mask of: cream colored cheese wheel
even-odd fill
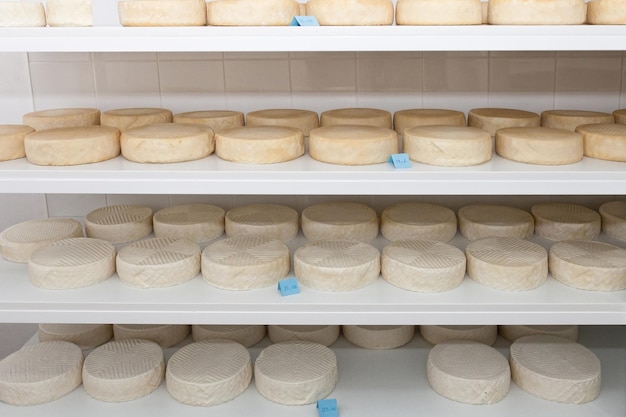
[[[326,346],[311,342],[294,341],[274,344],[262,350],[255,362],[254,368],[255,384],[258,392],[264,397],[273,402],[286,405],[298,405],[311,404],[329,395],[334,389],[338,381],[337,359],[333,351]]]
[[[85,359],[82,374],[84,388],[86,393],[93,398],[101,401],[114,403],[135,400],[146,396],[157,389],[160,385],[164,378],[166,364],[162,348],[156,343],[151,341],[138,339],[127,339],[108,342],[92,351]]]
[[[622,162],[626,162],[626,125],[616,124],[612,123],[610,124],[597,124],[581,125],[576,128],[576,132],[582,135],[584,155],[593,158],[612,161]]]
[[[242,236],[223,239],[211,244],[202,252],[201,265],[202,275],[205,281],[211,285],[219,288],[231,290],[247,290],[277,285],[278,281],[286,277],[290,270],[290,254],[289,249],[282,241],[260,236]]]
[[[479,128],[458,126],[419,126],[404,130],[403,138],[404,150],[411,160],[421,163],[439,166],[470,166],[482,164],[490,160],[492,155],[492,139],[489,133]]]
[[[170,110],[158,108],[127,108],[125,109],[115,109],[102,112],[101,117],[101,125],[106,126],[114,127],[122,131],[151,124],[162,123],[171,123],[173,120],[173,116]]]
[[[222,208],[208,204],[190,204],[173,206],[157,211],[153,217],[153,226],[155,237],[188,239],[197,243],[210,241],[219,238],[224,232],[225,212]]]
[[[379,350],[388,349],[392,349],[403,346],[410,342],[413,338],[415,333],[415,326],[411,325],[343,325],[342,332],[345,338],[353,344],[362,348]]]
[[[386,163],[391,155],[398,153],[398,135],[393,129],[370,126],[348,125],[335,125],[315,129],[311,131],[309,141],[309,153],[312,158],[321,162],[340,165],[365,165]]]
[[[196,406],[214,406],[233,400],[246,390],[252,379],[252,366],[250,354],[244,346],[231,340],[204,340],[187,345],[174,353],[168,362],[166,374],[166,388],[170,395],[176,400],[184,404]]]
[[[267,164],[285,162],[296,159],[303,155],[305,151],[305,142],[303,132],[299,129],[280,126],[254,126],[252,127],[243,127],[223,130],[216,135],[216,155],[222,159],[232,162],[250,164]]]
[[[481,10],[482,24],[487,24],[489,23],[488,12],[488,1],[481,1]]]
[[[32,112],[23,115],[23,124],[27,125],[38,131],[57,128],[84,127],[88,126],[99,125],[100,121],[100,110],[93,108],[62,108],[58,109],[50,109]]]
[[[602,112],[578,110],[549,110],[541,112],[541,127],[547,127],[575,131],[578,126],[587,124],[608,123],[614,123],[614,118],[612,114]]]
[[[622,124],[626,124],[626,109],[620,109],[622,110],[617,110],[613,112],[613,115],[616,123]]]
[[[143,324],[113,324],[114,340],[142,339],[147,340],[157,343],[162,348],[171,347],[178,344],[187,338],[190,332],[190,326],[188,325]]]
[[[90,349],[101,345],[107,342],[113,337],[113,330],[111,324],[67,324],[45,323],[38,324],[38,338],[40,342],[56,340],[61,340],[76,344],[82,349]]]
[[[548,266],[548,255],[546,250],[540,245],[518,238],[487,238],[471,242],[466,248],[467,270],[469,277],[483,285],[500,290],[511,291],[522,291],[531,290],[544,284],[547,280]]]
[[[531,212],[535,220],[535,233],[543,237],[554,241],[573,240],[595,240],[599,235],[601,228],[601,217],[596,211],[580,205],[564,203],[540,203],[531,207]]]
[[[291,341],[305,341],[318,343],[327,346],[332,345],[338,338],[341,332],[341,326],[337,325],[268,325],[268,336],[272,343],[277,343]]]
[[[27,134],[34,132],[34,129],[25,125],[0,125],[0,161],[4,161],[22,158],[26,156],[24,143],[24,139]]]
[[[93,25],[93,11],[92,0],[46,0],[46,8],[47,22],[49,26],[54,27],[58,26],[65,27],[84,27]]]
[[[315,16],[320,25],[325,26],[357,26],[390,25],[394,23],[394,7],[392,1],[388,0],[308,0],[306,4],[306,13],[310,16]]]
[[[534,335],[548,335],[561,337],[576,341],[578,337],[578,325],[501,325],[497,327],[501,336],[512,342],[522,337]]]
[[[484,344],[470,341],[453,341],[436,345],[429,353],[426,368],[426,377],[433,390],[444,397],[455,401],[467,404],[494,404],[505,398],[509,391],[511,377],[509,365],[505,356],[495,349]]]
[[[480,0],[398,0],[396,4],[396,24],[401,25],[478,25],[482,24],[482,13]]]
[[[380,274],[380,253],[376,248],[368,244],[353,240],[321,240],[309,243],[296,249],[294,256],[294,268],[296,276],[303,286],[322,291],[347,291],[360,289],[374,283]]]
[[[209,25],[220,26],[285,26],[289,25],[294,17],[299,15],[300,7],[297,1],[293,0],[212,0],[207,2],[207,16]]]
[[[303,131],[304,136],[308,136],[311,130],[319,127],[319,117],[317,113],[309,110],[287,109],[266,109],[247,113],[246,118],[246,126],[285,126],[299,129]]]
[[[200,273],[200,258],[201,250],[198,244],[188,239],[170,238],[161,238],[157,237],[132,243],[119,250],[116,259],[116,265],[117,275],[124,284],[139,288],[160,288],[178,285],[195,278]]]
[[[466,239],[471,241],[489,237],[514,237],[526,239],[530,239],[534,233],[534,220],[532,215],[527,211],[520,209],[503,205],[485,204],[478,204],[461,207],[458,212],[459,231]]]
[[[497,341],[498,330],[496,325],[421,325],[419,328],[422,336],[425,340],[434,345],[445,343],[455,340],[473,341],[488,345],[492,345]]]
[[[495,152],[502,157],[510,160],[529,164],[548,165],[556,165],[573,164],[583,159],[583,140],[581,134],[562,129],[542,127],[523,127],[519,128],[505,128],[497,131],[495,141]]]
[[[500,108],[476,108],[469,111],[468,116],[468,126],[478,128],[487,131],[494,138],[498,129],[514,127],[538,127],[540,124],[540,116],[532,112],[514,109]]]
[[[340,125],[353,125],[378,127],[392,129],[392,117],[391,113],[385,110],[369,108],[342,108],[338,109],[328,110],[321,113],[320,120],[320,126],[325,127]]]
[[[405,129],[419,126],[445,125],[454,126],[466,126],[466,119],[464,113],[456,110],[438,109],[408,109],[395,112],[393,116],[393,127],[399,135],[403,135]]]
[[[76,237],[56,241],[33,252],[28,260],[28,272],[31,283],[37,287],[47,289],[69,289],[86,287],[97,284],[111,277],[115,271],[115,263],[116,249],[110,242],[99,239]]]
[[[626,3],[620,0],[592,0],[587,3],[587,23],[591,24],[606,25],[622,25],[626,24]]]
[[[0,362],[0,401],[11,405],[26,406],[48,403],[63,397],[71,392],[81,384],[81,372],[83,364],[83,352],[77,345],[63,341],[48,341],[25,347],[9,355]]]
[[[626,241],[626,201],[615,201],[601,204],[599,211],[601,216],[602,230],[609,236],[617,239]]]
[[[123,0],[118,2],[118,11],[120,23],[124,26],[203,26],[207,24],[206,6],[204,0],[131,0],[127,1]]]
[[[0,1],[0,27],[41,27],[46,26],[46,18],[44,6],[41,2],[15,1]]]
[[[192,339],[196,342],[204,340],[226,339],[234,341],[246,347],[250,347],[261,341],[266,335],[266,325],[192,325]]]
[[[244,126],[244,113],[239,111],[217,110],[205,110],[203,111],[195,111],[175,114],[173,118],[175,123],[201,124],[212,128],[215,133],[217,133],[223,130],[233,128]]]
[[[152,224],[153,212],[151,208],[145,206],[135,205],[114,205],[100,208],[92,211],[85,216],[85,229],[87,236],[97,238],[103,239],[115,244],[129,242],[141,239],[152,233]]]
[[[409,239],[396,241],[386,246],[383,250],[381,260],[381,270],[383,279],[393,285],[402,289],[419,292],[441,292],[450,290],[460,285],[464,279],[466,267],[466,261],[464,253],[454,246],[435,240]]]
[[[414,238],[440,240],[438,241],[447,242],[453,239],[457,232],[457,219],[454,211],[446,207],[434,204],[418,202],[401,202],[385,208],[382,213],[380,230],[382,235],[388,240],[393,241]]]
[[[2,255],[6,260],[14,262],[26,263],[34,251],[55,241],[68,238],[83,237],[83,229],[81,224],[77,220],[61,218],[48,218],[28,221],[16,224],[6,229],[0,233],[0,248]]]
[[[306,207],[302,212],[302,230],[304,235],[307,239],[312,241],[321,240],[332,240],[341,239],[356,240],[368,243],[372,241],[377,237],[379,229],[379,223],[376,211],[364,204],[348,202],[327,202]]]
[[[299,229],[299,217],[297,211],[287,206],[272,204],[254,204],[234,208],[225,213],[225,232],[228,237],[257,236],[279,240],[286,242],[293,239],[298,235]]]
[[[512,379],[521,389],[535,396],[546,400],[570,404],[580,404],[592,401],[600,394],[601,384],[601,362],[593,352],[582,345],[565,338],[546,335],[534,335],[517,339],[510,347],[509,359]]]
[[[585,0],[489,0],[489,23],[501,25],[577,25],[585,23],[587,10]]]

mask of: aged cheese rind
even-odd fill
[[[548,110],[541,113],[541,126],[546,127],[575,131],[579,125],[602,123],[614,123],[614,118],[612,114],[603,112],[578,110]]]
[[[163,348],[167,348],[175,345],[183,341],[190,334],[190,325],[185,325],[131,324],[113,324],[114,340],[141,339],[149,340],[156,343]]]
[[[482,24],[482,13],[480,0],[398,0],[396,4],[396,24],[401,25],[477,25]]]
[[[246,347],[250,347],[261,341],[266,335],[266,325],[192,325],[192,338],[195,342],[205,340],[210,340],[221,339],[232,340]]]
[[[387,239],[391,241],[414,238],[440,240],[438,241],[447,242],[453,239],[457,232],[457,218],[453,210],[443,206],[428,203],[416,202],[401,202],[385,208],[382,212],[380,230],[382,235]]]
[[[119,19],[122,26],[203,26],[207,24],[206,7],[204,0],[133,0],[131,1],[119,1],[118,6]]]
[[[87,27],[93,25],[93,11],[92,0],[46,0],[46,15],[48,25],[52,27]]]
[[[253,1],[241,0],[214,0],[207,2],[206,8],[208,25],[221,26],[288,26],[295,16],[299,15],[300,9],[299,3],[294,0],[257,0]]]
[[[581,125],[576,128],[576,132],[582,135],[584,155],[593,158],[612,161],[622,162],[626,162],[626,125],[612,123],[610,124],[597,124]]]
[[[219,110],[202,110],[175,114],[172,120],[176,123],[200,124],[210,127],[216,133],[226,129],[240,127],[245,125],[244,113],[239,111]]]
[[[406,345],[412,340],[415,333],[415,325],[378,325],[374,326],[366,325],[342,325],[342,332],[345,338],[352,343],[362,348],[378,350],[388,349],[392,349]]]
[[[394,8],[393,3],[389,0],[308,0],[306,4],[306,11],[308,16],[315,16],[320,25],[337,26],[351,26],[392,25],[394,20]]]
[[[489,0],[489,4],[488,15],[490,24],[511,25],[577,25],[585,23],[587,10],[585,0]]]
[[[38,338],[40,342],[46,341],[59,340],[65,341],[76,344],[82,349],[91,349],[109,341],[113,336],[112,324],[67,324],[45,323],[40,323],[38,327]]]
[[[24,142],[25,136],[35,131],[30,126],[22,125],[0,125],[0,161],[4,161],[22,158],[26,156]]]
[[[479,342],[488,345],[492,345],[496,342],[498,334],[498,330],[496,325],[421,325],[419,328],[420,333],[425,340],[434,345],[445,343],[455,340],[462,340]]]
[[[497,131],[495,139],[495,149],[497,154],[506,159],[529,164],[550,165],[556,165],[573,164],[583,159],[583,140],[581,134],[562,129],[543,127],[523,127],[521,128],[505,128]]]
[[[303,131],[296,128],[280,126],[248,126],[223,130],[216,134],[216,153],[219,158],[232,162],[251,164],[270,164],[290,161],[301,157],[305,152],[305,143]]]
[[[615,201],[611,202],[607,202],[600,206],[599,211],[601,216],[602,230],[609,236],[618,239],[626,241],[626,201]]]
[[[459,231],[466,239],[471,241],[489,237],[516,237],[526,239],[532,238],[534,231],[534,220],[531,214],[524,210],[512,207],[502,205],[482,204],[478,204],[461,207],[458,212]]]
[[[225,212],[222,208],[208,204],[190,204],[173,206],[160,210],[153,215],[153,226],[155,237],[188,239],[197,243],[210,241],[219,238],[224,232]]]
[[[337,325],[268,325],[268,336],[272,343],[277,343],[291,341],[305,341],[317,343],[327,346],[332,345],[338,338],[341,332],[341,326]]]
[[[468,116],[468,126],[479,128],[489,132],[492,137],[495,137],[497,130],[504,128],[515,127],[538,127],[540,124],[540,116],[532,112],[522,110],[502,108],[477,108],[469,111]]]
[[[23,115],[23,124],[30,126],[37,131],[58,128],[84,127],[88,126],[99,125],[100,121],[100,110],[93,108],[61,108],[57,109],[50,109],[32,112]]]
[[[100,125],[114,127],[122,131],[151,124],[162,123],[171,123],[174,119],[171,111],[167,109],[155,108],[126,108],[124,109],[115,109],[102,112]]]
[[[103,239],[115,244],[129,242],[141,239],[153,232],[152,224],[153,212],[151,208],[145,206],[133,205],[114,205],[100,208],[92,211],[85,216],[85,230],[87,236],[97,238]]]
[[[397,134],[393,129],[371,126],[349,125],[334,125],[314,129],[310,132],[309,147],[310,156],[314,159],[324,163],[343,165],[365,165],[385,163],[392,154],[398,153],[398,139]]]
[[[46,16],[43,3],[39,2],[15,1],[2,1],[0,4],[0,27],[41,27],[46,26]]]
[[[578,337],[578,325],[500,325],[498,328],[499,332],[503,337],[512,342],[522,337],[534,335],[548,335],[561,337],[576,341]]]
[[[592,0],[587,3],[587,23],[591,24],[608,25],[622,25],[626,24],[626,3],[620,0]]]
[[[303,235],[310,241],[320,240],[343,239],[356,240],[368,243],[372,241],[377,237],[379,230],[379,223],[376,211],[366,205],[360,203],[342,202],[327,202],[306,207],[302,212],[301,219]]]
[[[392,129],[392,116],[390,112],[381,109],[365,108],[342,108],[338,109],[328,110],[321,113],[320,118],[320,126],[324,127],[340,125],[368,126]]]
[[[262,236],[268,238],[276,239],[286,242],[295,238],[299,231],[299,216],[297,211],[287,206],[272,204],[254,204],[234,208],[225,213],[225,232],[228,237],[253,236]]]
[[[466,126],[466,118],[464,113],[456,110],[440,109],[408,109],[404,110],[396,111],[393,116],[393,127],[399,135],[403,135],[405,129],[420,126],[444,125],[455,126]]]
[[[540,203],[531,207],[531,212],[535,220],[535,233],[541,236],[554,241],[573,240],[594,240],[599,236],[601,229],[601,217],[596,211],[580,205],[565,203]]]
[[[289,109],[269,109],[250,112],[246,114],[246,126],[284,126],[296,128],[303,131],[304,136],[309,136],[311,130],[319,127],[319,117],[317,113],[309,110]]]

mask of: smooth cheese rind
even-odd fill
[[[444,125],[457,126],[466,126],[466,118],[464,113],[456,110],[438,109],[409,109],[397,111],[393,114],[393,127],[399,135],[403,135],[405,129],[420,126]]]
[[[30,126],[37,131],[58,128],[83,127],[96,125],[100,125],[100,110],[93,108],[60,108],[58,109],[50,109],[32,112],[23,115],[23,124]]]
[[[376,326],[364,325],[342,325],[342,332],[345,338],[353,344],[363,348],[376,350],[391,349],[403,346],[410,342],[413,338],[415,333],[415,325],[380,325]]]
[[[522,337],[534,335],[548,335],[561,337],[576,341],[578,337],[578,325],[500,325],[498,328],[499,334],[508,340],[512,342]]]
[[[192,325],[192,338],[195,342],[205,340],[210,340],[221,339],[232,340],[246,347],[250,347],[261,341],[266,335],[266,325]]]
[[[59,340],[65,341],[76,344],[82,349],[90,349],[101,345],[110,340],[113,336],[112,324],[68,324],[46,323],[40,323],[38,326],[38,338],[40,342],[46,341]]]
[[[0,125],[0,161],[4,161],[22,158],[26,156],[24,142],[25,137],[30,133],[34,132],[34,129],[29,126],[23,125]]]
[[[171,347],[185,340],[190,332],[190,325],[185,325],[131,324],[113,324],[114,340],[141,339],[152,341],[156,343],[163,348]]]
[[[207,24],[206,7],[204,0],[134,0],[130,1],[119,1],[118,6],[118,12],[120,23],[124,26],[203,26]]]
[[[392,1],[388,0],[308,0],[306,4],[306,13],[310,16],[315,16],[320,25],[325,26],[354,26],[389,25],[393,24],[394,20],[394,7]]]
[[[626,109],[621,109],[620,110],[616,110],[613,112],[614,120],[615,118],[615,123],[624,124],[626,124]]]
[[[607,202],[600,206],[599,211],[601,216],[602,230],[609,236],[621,240],[626,241],[626,201],[615,201],[611,202]]]
[[[268,336],[272,343],[277,343],[289,341],[305,341],[317,343],[326,346],[332,345],[338,338],[341,332],[341,326],[337,325],[268,325]]]
[[[155,237],[188,239],[197,243],[206,242],[216,239],[223,235],[225,226],[225,212],[222,208],[208,204],[189,204],[169,207],[156,212],[153,217],[153,226]]]
[[[246,126],[283,126],[296,128],[303,131],[304,136],[309,136],[311,130],[319,127],[319,117],[317,113],[309,110],[287,109],[269,109],[250,112],[246,114]]]
[[[538,127],[540,124],[540,116],[532,112],[522,110],[502,108],[476,108],[469,111],[468,116],[468,126],[478,128],[489,132],[492,137],[495,137],[497,130],[504,128],[515,127]]]
[[[482,13],[480,0],[398,0],[396,4],[396,24],[401,25],[477,25],[482,24]]]
[[[321,113],[320,118],[320,126],[325,127],[340,125],[347,125],[370,126],[392,129],[392,117],[391,113],[385,110],[369,108],[342,108],[338,109],[328,110]]]
[[[492,345],[496,342],[498,334],[497,325],[422,325],[419,328],[420,333],[425,340],[434,345],[445,343],[455,340],[476,341],[488,345]]]
[[[225,232],[228,237],[253,236],[260,236],[268,238],[276,239],[286,242],[293,239],[297,236],[300,229],[299,224],[299,216],[297,211],[287,206],[274,204],[252,204],[231,209],[225,215]]]
[[[554,241],[573,240],[594,240],[599,236],[601,229],[601,217],[598,212],[589,208],[577,204],[561,203],[540,203],[531,207],[531,212],[535,220],[535,233],[543,237]]]
[[[489,0],[488,16],[490,24],[507,25],[577,25],[584,24],[586,20],[587,8],[585,0]]]
[[[206,110],[204,111],[195,111],[175,114],[173,118],[174,123],[184,123],[205,125],[213,129],[216,134],[222,130],[244,126],[245,122],[244,113],[239,111],[217,110]]]
[[[305,142],[302,130],[290,127],[278,126],[256,126],[246,127],[223,130],[216,134],[216,153],[218,157],[230,162],[252,164],[270,164],[290,161],[301,157],[305,152]]]
[[[495,139],[495,150],[498,155],[509,160],[530,164],[547,165],[560,165],[571,164],[581,161],[583,157],[583,140],[580,134],[566,130],[544,127],[527,127],[525,128],[505,128],[497,131]]]
[[[614,123],[614,118],[612,114],[603,112],[579,110],[546,110],[541,113],[541,126],[546,127],[566,130],[575,131],[578,126],[586,124],[609,123],[607,124]]]
[[[524,210],[512,207],[502,205],[480,204],[461,207],[458,212],[459,231],[466,239],[471,241],[489,237],[516,237],[526,239],[530,239],[534,233],[534,220],[532,215],[528,212]]]
[[[356,240],[368,243],[372,241],[377,237],[379,230],[379,222],[375,210],[361,203],[341,202],[329,202],[308,206],[302,211],[301,220],[303,234],[309,241],[340,239]]]
[[[114,127],[121,131],[156,123],[171,123],[174,119],[171,111],[167,109],[153,108],[128,108],[124,109],[115,109],[102,112],[100,125]]]
[[[87,27],[93,25],[93,11],[92,0],[46,0],[46,10],[47,22],[49,26],[54,27],[58,26],[63,27]]]
[[[622,25],[626,24],[626,3],[620,0],[592,0],[587,3],[587,23],[591,24],[608,25]]]
[[[457,232],[457,217],[453,210],[443,206],[428,203],[416,202],[401,202],[385,208],[381,215],[380,233],[387,239],[391,241],[414,238],[440,240],[438,241],[447,242],[453,239]]]
[[[0,27],[41,27],[46,26],[46,16],[44,6],[41,2],[13,1],[2,1],[0,4]]]
[[[288,26],[294,17],[300,15],[300,6],[298,2],[294,0],[257,0],[253,1],[241,0],[213,0],[206,3],[206,9],[208,25],[217,26]]]
[[[584,155],[588,157],[605,160],[621,162],[626,162],[626,125],[616,124],[612,123],[610,124],[597,124],[581,125],[576,128],[576,132],[582,135]]]
[[[87,236],[97,238],[103,239],[115,244],[129,242],[141,239],[153,232],[152,224],[153,212],[150,207],[135,205],[114,205],[100,208],[92,211],[85,216],[85,230]]]

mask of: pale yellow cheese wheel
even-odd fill
[[[362,348],[379,350],[386,349],[391,349],[403,346],[410,342],[413,338],[415,333],[415,325],[342,325],[342,332],[345,338],[353,344]]]
[[[600,215],[601,215],[602,229],[608,236],[618,239],[626,241],[626,201],[614,201],[612,202],[607,202],[600,206],[599,211]]]
[[[501,25],[575,25],[585,23],[587,10],[585,0],[489,0],[489,23]]]
[[[85,216],[85,230],[87,236],[107,240],[114,244],[134,241],[145,237],[151,233],[153,229],[153,212],[150,207],[137,205],[115,205],[99,208],[92,211]]]
[[[272,343],[277,343],[289,341],[305,341],[317,343],[327,346],[334,344],[341,332],[341,326],[337,325],[268,325],[268,336]]]
[[[431,239],[447,242],[451,240],[455,237],[457,230],[457,220],[456,215],[453,210],[443,206],[428,203],[416,202],[401,202],[385,208],[381,215],[381,221],[380,230],[382,235],[388,240],[393,241],[412,238]]]
[[[396,4],[396,24],[401,25],[477,25],[482,24],[482,13],[480,0],[398,0]]]
[[[391,113],[385,110],[368,108],[343,108],[341,109],[328,110],[321,113],[320,118],[320,125],[323,127],[339,125],[351,125],[372,126],[392,129],[392,117]]]
[[[504,128],[515,127],[536,127],[540,125],[540,118],[538,114],[531,112],[522,110],[502,108],[476,108],[469,111],[468,116],[468,126],[479,128],[489,132],[492,137],[495,137],[497,130]]]
[[[41,2],[13,1],[0,1],[0,27],[41,27],[46,26],[46,16],[44,6]]]
[[[394,7],[392,1],[388,0],[308,0],[306,7],[307,16],[315,16],[320,25],[325,26],[354,26],[389,25],[393,24],[394,20]]]
[[[24,145],[24,139],[27,134],[34,132],[34,129],[29,126],[23,125],[0,125],[0,161],[4,161],[22,158],[26,156]]]
[[[27,125],[38,131],[43,130],[56,128],[79,127],[96,125],[100,124],[100,110],[93,108],[61,108],[57,109],[50,109],[31,112],[23,115],[23,124]]]
[[[541,113],[541,127],[547,127],[575,131],[578,126],[585,124],[608,123],[614,123],[614,118],[612,114],[603,112],[580,110],[546,110]]]
[[[591,24],[606,25],[621,25],[626,24],[626,3],[621,0],[592,0],[587,3],[587,23]]]
[[[65,341],[76,344],[82,349],[90,349],[103,344],[110,340],[113,336],[113,329],[111,324],[74,324],[40,323],[38,326],[38,338],[40,342],[46,341],[59,340]]]
[[[405,129],[420,126],[442,125],[459,126],[466,126],[466,118],[464,113],[456,110],[440,109],[408,109],[395,112],[393,116],[393,127],[399,135],[403,135]]]
[[[150,324],[113,324],[114,340],[142,339],[147,340],[157,343],[163,348],[171,347],[185,340],[190,332],[190,325]]]
[[[601,216],[594,210],[577,204],[561,203],[540,203],[531,207],[531,212],[535,220],[535,233],[541,236],[554,241],[573,240],[595,240],[599,235],[601,228]]]
[[[488,12],[488,1],[481,1],[481,10],[482,24],[487,24],[489,23]]]
[[[114,127],[122,131],[141,126],[158,123],[171,123],[173,119],[171,110],[156,108],[127,108],[125,109],[115,109],[102,112],[100,121],[101,125]]]
[[[471,241],[489,237],[515,237],[527,239],[531,238],[534,233],[534,220],[531,214],[524,210],[503,205],[483,204],[476,204],[462,207],[458,212],[459,230],[466,239]]]
[[[616,123],[622,124],[626,124],[626,109],[622,109],[618,110],[615,110],[613,113],[614,118]]]
[[[225,212],[222,208],[208,204],[190,204],[186,205],[177,205],[162,209],[155,213],[153,217],[153,226],[155,237],[188,239],[197,243],[204,242],[219,238],[224,232]]]
[[[495,325],[420,325],[419,330],[421,335],[425,340],[434,345],[445,343],[455,340],[461,340],[478,342],[488,345],[492,345],[496,342],[498,334],[498,327]]]
[[[497,130],[495,141],[495,150],[498,155],[509,160],[530,164],[545,165],[556,165],[573,164],[583,159],[583,140],[581,134],[562,129],[543,127],[514,127]]]
[[[317,240],[340,239],[358,240],[364,242],[371,242],[377,237],[379,230],[379,223],[376,211],[364,204],[348,202],[327,202],[306,207],[302,212],[301,219],[302,230],[305,237],[309,240],[313,241]]]
[[[202,110],[200,111],[195,111],[175,114],[173,118],[174,123],[184,123],[205,125],[213,129],[214,132],[217,133],[223,130],[243,126],[245,125],[243,112],[224,110]]]
[[[300,14],[300,6],[298,2],[294,0],[212,0],[207,2],[206,8],[208,25],[217,26],[288,26],[294,17]]]
[[[203,26],[207,24],[206,7],[204,0],[131,0],[129,1],[123,0],[118,2],[118,11],[120,23],[124,26]]]
[[[284,126],[297,128],[303,131],[304,136],[308,136],[311,130],[319,127],[319,117],[317,113],[309,110],[289,109],[266,109],[247,113],[246,118],[246,126]]]
[[[280,126],[256,126],[254,127],[242,127],[224,130],[216,134],[216,153],[219,158],[232,162],[251,164],[270,164],[290,161],[298,158],[305,153],[305,144],[303,132],[299,129]]]
[[[84,27],[93,25],[93,0],[46,0],[46,10],[47,22],[49,26],[54,27],[58,26],[63,27]]]
[[[286,242],[295,238],[299,231],[299,216],[297,211],[288,206],[273,204],[253,204],[234,208],[228,211],[225,216],[225,231],[228,237],[251,236],[262,236],[268,238],[276,239]]]
[[[260,342],[266,336],[266,325],[192,325],[192,338],[195,342],[205,340],[225,339],[234,341],[246,347],[250,347]]]
[[[610,123],[612,124],[595,124],[581,125],[576,128],[576,132],[582,135],[584,155],[593,158],[612,161],[626,162],[626,125]]]
[[[309,153],[312,158],[321,162],[340,165],[365,165],[378,164],[387,162],[392,154],[398,153],[398,135],[393,129],[372,126],[350,125],[335,125],[315,129],[311,131],[309,141]]]
[[[500,325],[498,328],[499,332],[503,337],[512,342],[522,337],[534,335],[548,335],[561,337],[576,341],[578,337],[578,325]]]

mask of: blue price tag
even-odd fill
[[[411,168],[411,163],[407,153],[402,153],[400,154],[394,154],[389,158],[389,162],[393,164],[396,169],[404,169]]]
[[[294,295],[300,293],[298,282],[296,278],[288,278],[282,280],[278,282],[278,289],[282,296]]]
[[[339,416],[337,404],[337,399],[325,399],[317,401],[317,407],[320,417],[337,417]]]
[[[319,24],[315,16],[295,16],[292,20],[290,24],[290,26],[319,26]]]

